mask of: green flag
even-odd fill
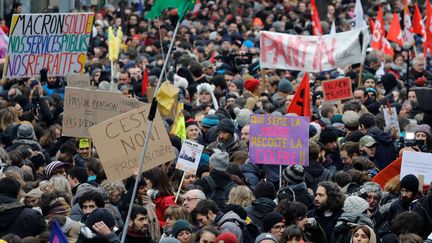
[[[150,11],[146,14],[145,18],[150,19],[155,19],[161,15],[161,13],[164,9],[171,8],[177,8],[179,18],[182,19],[188,10],[193,10],[194,6],[195,6],[196,0],[155,0],[155,2]]]

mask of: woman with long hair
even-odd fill
[[[368,226],[364,225],[358,225],[352,232],[352,237],[350,242],[353,243],[375,243],[377,242],[375,233],[374,233],[373,229]]]
[[[175,197],[172,189],[169,183],[169,180],[167,176],[164,172],[160,167],[156,167],[143,173],[143,177],[145,180],[147,187],[147,193],[150,197],[150,198],[156,206],[156,214],[161,228],[165,227],[165,217],[164,219],[165,210],[170,206],[175,204]]]

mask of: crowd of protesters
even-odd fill
[[[88,139],[62,136],[63,99],[67,80],[63,77],[47,77],[47,70],[41,70],[40,76],[21,79],[3,79],[0,94],[0,238],[5,242],[48,242],[52,223],[57,221],[70,242],[120,242],[129,204],[133,204],[125,242],[198,242],[202,243],[297,242],[360,242],[365,243],[432,242],[432,194],[428,189],[430,181],[420,181],[415,175],[395,176],[382,186],[370,180],[405,151],[432,152],[432,116],[417,99],[415,87],[427,87],[432,83],[429,61],[419,50],[415,56],[393,43],[394,57],[386,56],[379,50],[369,50],[363,66],[354,65],[327,72],[309,74],[313,116],[309,128],[309,166],[283,165],[280,178],[279,166],[254,164],[248,157],[251,114],[293,115],[285,113],[305,73],[286,70],[259,70],[259,30],[265,30],[310,36],[312,29],[309,0],[216,1],[200,0],[200,10],[188,13],[181,23],[165,78],[180,89],[180,101],[185,103],[186,138],[206,146],[196,174],[186,174],[182,181],[183,171],[175,169],[176,159],[144,172],[139,182],[136,197],[132,198],[136,174],[122,181],[107,181],[102,163],[98,157],[97,150]],[[108,59],[107,28],[112,25],[115,30],[122,26],[124,36],[114,78],[119,91],[132,98],[147,102],[146,94],[141,94],[144,69],[148,69],[150,86],[156,86],[178,16],[174,10],[165,11],[158,20],[150,21],[142,17],[155,1],[144,1],[143,13],[137,3],[129,7],[124,0],[117,6],[106,4],[103,8],[79,9],[95,12],[93,35],[90,41],[86,71],[91,78],[91,84],[101,90],[109,90],[112,68]],[[321,18],[324,33],[328,33],[330,24],[335,20],[338,32],[351,30],[355,1],[336,0],[327,2]],[[346,76],[352,81],[353,98],[340,103],[324,101],[321,81]],[[379,3],[383,4],[385,28],[390,24],[393,12],[403,13],[403,1],[369,1],[364,19],[375,18]],[[400,134],[385,125],[383,112],[388,106],[395,107],[399,116]],[[181,139],[170,133],[170,140],[175,151],[181,151]],[[7,31],[13,15],[8,15],[0,27]],[[21,13],[21,3],[14,3],[11,13]],[[170,131],[174,121],[165,118],[165,127]],[[421,49],[421,38],[416,36],[417,44],[413,49]],[[180,192],[179,200],[175,201],[176,192]],[[53,7],[46,12],[57,10]]]

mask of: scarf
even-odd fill
[[[228,152],[230,148],[234,145],[237,139],[236,138],[236,134],[234,134],[234,135],[231,139],[224,143],[225,142],[218,142],[218,143],[217,147],[223,152]]]

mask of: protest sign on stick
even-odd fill
[[[283,116],[263,115],[253,114],[251,117],[250,129],[249,152],[249,158],[252,163],[263,164],[284,165],[299,164],[307,167],[309,163],[308,154],[309,156],[309,117],[291,116]]]
[[[427,153],[411,151],[404,151],[403,153],[400,174],[401,179],[408,174],[412,174],[418,177],[423,176],[425,184],[430,184],[432,181],[432,163],[430,163],[432,160],[432,153]]]
[[[69,74],[82,74],[84,70],[91,36],[92,32],[94,13],[55,13],[19,14],[13,15],[9,35],[9,43],[3,73],[5,78],[15,78],[30,77],[39,75],[40,70],[44,68],[48,69],[48,76],[65,76]]]
[[[395,107],[390,107],[392,108],[383,108],[383,111],[385,123],[386,127],[387,127],[393,130],[394,129],[396,129],[397,137],[401,136],[400,135],[400,129],[399,122],[396,109]]]
[[[204,148],[204,146],[189,140],[184,140],[181,150],[179,153],[178,159],[176,165],[176,169],[184,170],[183,171],[183,175],[181,180],[179,186],[176,196],[176,202],[177,200],[183,183],[184,177],[185,179],[186,174],[190,174],[195,175],[197,171],[201,157],[202,152]]]
[[[339,100],[349,99],[353,97],[352,92],[352,88],[351,83],[349,78],[339,78],[341,79],[336,79],[324,81],[322,83],[324,98],[324,100],[328,101]]]
[[[63,126],[62,133],[66,136],[86,138],[90,138],[88,128],[98,123],[106,120],[115,116],[139,107],[145,104],[144,103],[133,99],[128,99],[122,96],[121,93],[117,93],[104,91],[83,89],[80,88],[66,87],[65,94],[63,120]]]
[[[134,171],[138,168],[138,159],[145,141],[146,129],[148,121],[147,117],[151,106],[147,104],[138,108],[99,123],[89,129],[94,144],[97,150],[104,167],[108,179],[113,180],[122,180],[132,175]],[[169,138],[162,119],[159,113],[157,113],[154,121],[154,125],[151,131],[148,149],[145,155],[143,167],[143,171],[148,170],[152,168],[174,159],[175,155]]]

